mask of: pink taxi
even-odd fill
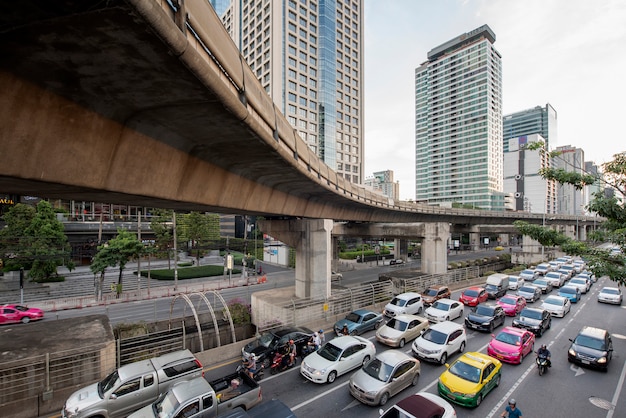
[[[525,308],[527,304],[525,298],[521,296],[515,295],[510,295],[508,294],[501,297],[497,302],[498,305],[502,306],[504,311],[507,316],[516,316]]]
[[[535,337],[533,333],[528,330],[510,327],[505,327],[501,332],[492,338],[487,348],[487,354],[501,361],[516,364],[521,364],[525,356],[533,352]]]

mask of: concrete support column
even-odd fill
[[[408,255],[408,240],[406,239],[394,239],[394,248],[395,258],[403,259],[403,260],[407,261]]]
[[[576,234],[576,226],[574,225],[566,225],[564,226],[563,227],[563,233],[568,237],[572,239],[577,239]]]
[[[523,235],[521,245],[523,252],[534,253],[540,253],[542,248],[541,244],[537,241],[526,235]]]
[[[422,247],[421,268],[422,272],[431,274],[438,273],[443,273],[447,272],[447,244],[450,238],[450,227],[449,223],[425,223],[425,232]]]
[[[267,233],[295,249],[296,255],[295,284],[295,296],[299,298],[328,298],[331,293],[331,256],[333,252],[331,241],[331,233],[334,221],[326,219],[293,219],[284,221],[270,220],[260,221],[261,229]]]
[[[583,242],[587,240],[587,227],[584,225],[579,225],[578,230],[578,240],[583,241]]]
[[[471,248],[471,251],[479,251],[481,247],[480,236],[479,226],[475,225],[474,225],[470,227],[469,239]]]

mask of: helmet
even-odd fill
[[[292,340],[291,338],[289,341],[290,344],[293,344],[294,342],[293,338]]]
[[[514,399],[510,399],[509,402],[510,405],[516,405],[516,400]]]
[[[347,323],[345,323],[344,322],[343,327],[347,327]]]
[[[320,334],[323,334],[324,332],[321,328],[319,331]]]
[[[547,348],[546,344],[542,344],[541,347],[542,349],[546,349]]]

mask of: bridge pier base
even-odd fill
[[[295,282],[295,297],[300,298],[328,298],[331,293],[331,260],[333,252],[331,234],[334,222],[328,219],[292,219],[290,220],[266,220],[260,221],[261,229],[265,232],[285,243],[295,249],[296,255]]]
[[[424,237],[422,247],[422,258],[421,271],[428,274],[443,273],[447,272],[447,244],[450,238],[450,223],[425,223]]]

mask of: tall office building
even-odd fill
[[[366,187],[370,187],[372,190],[377,191],[395,201],[399,200],[399,183],[394,181],[394,172],[391,170],[385,170],[387,171],[374,172],[372,177],[365,178],[364,185]]]
[[[280,1],[258,0],[235,0],[221,17],[225,26],[263,86],[303,139],[327,165],[351,182],[359,184],[363,182],[363,19],[363,0],[288,0]]]
[[[557,112],[549,103],[542,107],[540,106],[503,116],[503,125],[504,152],[508,152],[508,140],[514,138],[536,134],[540,134],[545,141],[546,149],[550,149],[558,144],[557,129]]]
[[[535,151],[525,150],[527,144],[538,142],[545,143],[544,137],[537,134],[508,139],[505,144],[504,161],[504,192],[513,196],[513,210],[537,213],[552,214],[556,213],[556,181],[545,179],[539,174],[539,170],[552,167],[552,160],[549,155]]]
[[[502,108],[502,75],[501,56],[494,47],[495,35],[486,24],[474,30],[461,35],[431,50],[427,55],[427,61],[415,70],[416,201],[432,204],[448,205],[458,203],[493,210],[504,210],[503,177]]]
[[[211,5],[212,5],[216,12],[218,16],[222,16],[224,12],[228,9],[229,6],[231,1],[229,0],[210,0]]]

